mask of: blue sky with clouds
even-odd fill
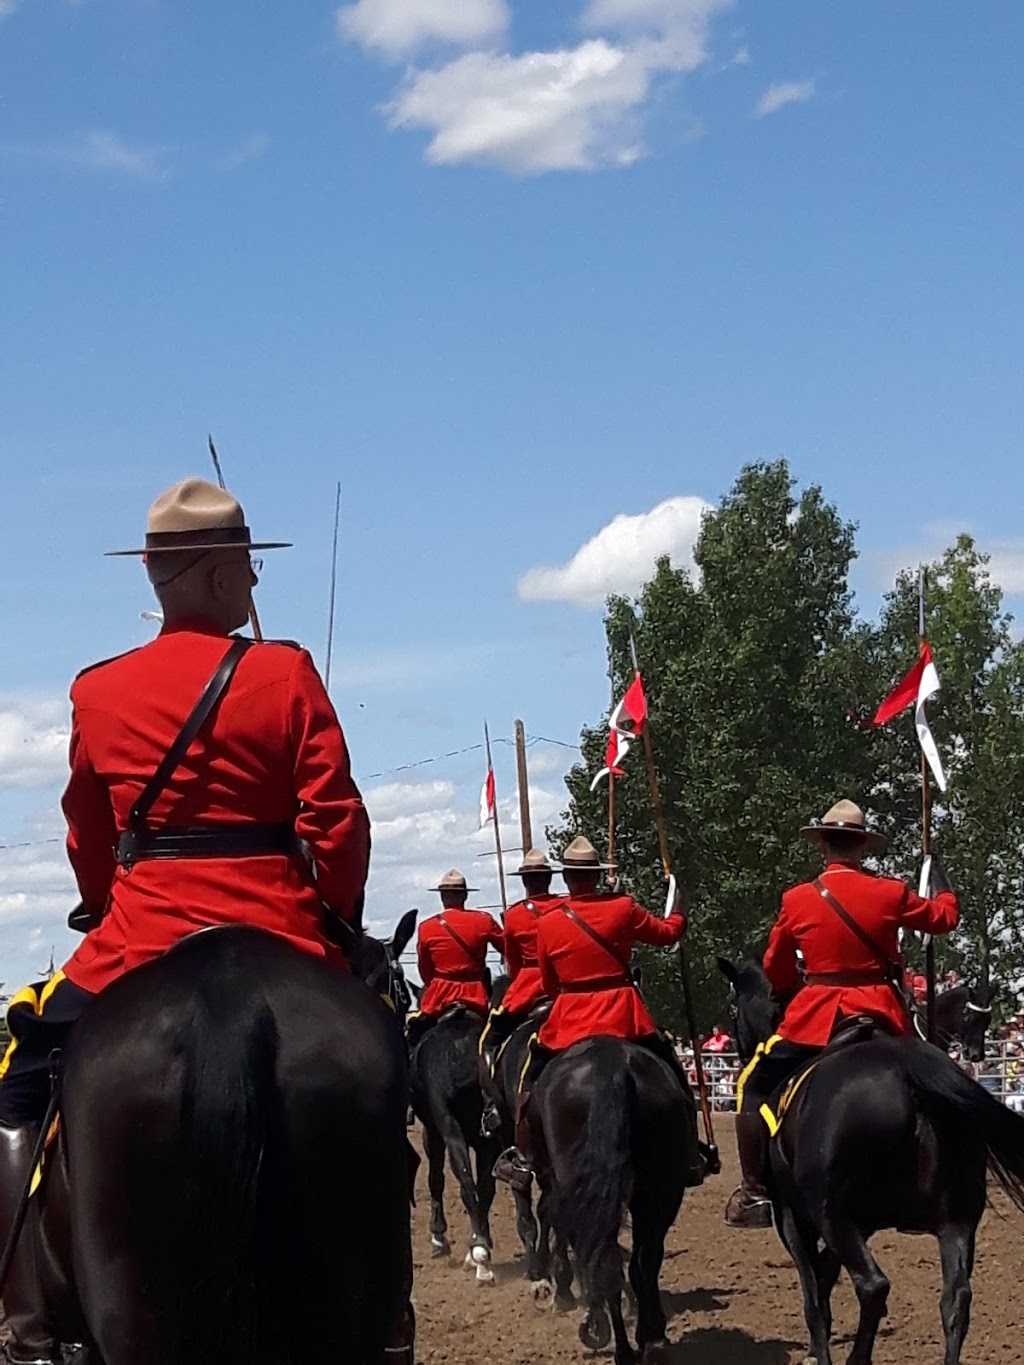
[[[256,532],[297,541],[269,560],[258,598],[267,631],[324,646],[334,480],[344,486],[334,690],[378,831],[374,908],[388,919],[452,861],[471,862],[488,844],[473,828],[479,754],[372,780],[367,775],[477,742],[484,714],[501,737],[520,713],[530,733],[569,741],[607,705],[599,600],[608,589],[634,587],[658,550],[686,559],[703,500],[716,500],[745,461],[786,453],[801,481],[818,480],[861,529],[857,584],[868,612],[895,568],[973,529],[1012,598],[1024,593],[1021,450],[1021,6],[1014,0],[849,4],[839,0],[590,0],[559,6],[504,0],[363,0],[341,7],[299,0],[286,7],[143,0],[0,0],[0,448],[4,477],[0,597],[6,640],[0,674],[0,840],[56,837],[66,686],[79,666],[146,639],[147,588],[136,566],[100,554],[137,541],[151,497],[181,475],[208,472],[204,438],[211,429]],[[23,977],[55,941],[68,892],[58,844],[0,853],[0,978]],[[537,810],[557,813],[566,750],[534,746]],[[512,798],[511,755],[498,746],[499,783]]]

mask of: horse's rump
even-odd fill
[[[404,1116],[406,1078],[401,1037],[386,1008],[359,982],[259,931],[229,928],[196,935],[162,958],[123,977],[103,994],[77,1027],[67,1054],[64,1101],[75,1272],[85,1316],[107,1365],[217,1361],[219,1365],[260,1365],[288,1358],[319,1361],[335,1353],[359,1363],[377,1358],[408,1279],[408,1184]]]

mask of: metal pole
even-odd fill
[[[208,446],[220,488],[226,491],[226,486],[218,455],[212,435],[208,433]],[[257,642],[264,640],[255,604],[250,592],[249,611],[249,619],[253,634]]]
[[[501,900],[503,915],[508,911],[505,878],[499,823],[497,796],[495,792],[495,798],[493,812],[493,821]],[[493,768],[488,725],[485,720],[485,741],[488,776],[493,772]]]
[[[533,847],[533,841],[530,810],[528,774],[524,723],[517,718],[514,726],[518,789],[522,847],[526,852]]]
[[[336,587],[337,577],[337,555],[340,513],[341,484],[338,480],[336,487],[336,497],[334,521],[329,601],[329,615],[325,667],[325,689],[329,690],[331,672],[335,618]]]

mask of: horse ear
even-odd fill
[[[722,956],[717,956],[717,964],[721,973],[735,986],[738,979],[738,971],[735,965],[728,959]]]
[[[415,931],[418,914],[418,909],[413,908],[406,912],[401,918],[397,926],[391,941],[391,952],[394,957],[400,957],[408,945]]]

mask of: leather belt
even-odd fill
[[[482,968],[469,968],[451,972],[437,971],[434,975],[435,979],[457,982],[465,982],[482,983]]]
[[[890,978],[879,969],[873,970],[806,974],[804,980],[806,985],[815,986],[856,987],[890,985]]]
[[[600,992],[626,988],[635,988],[635,982],[626,976],[610,976],[588,980],[560,983],[559,993],[577,993]]]
[[[301,851],[293,827],[283,823],[267,824],[247,822],[233,824],[168,827],[161,829],[143,828],[125,831],[118,839],[116,858],[118,864],[129,869],[138,861],[161,859],[202,858],[236,858],[283,854],[297,854]]]

